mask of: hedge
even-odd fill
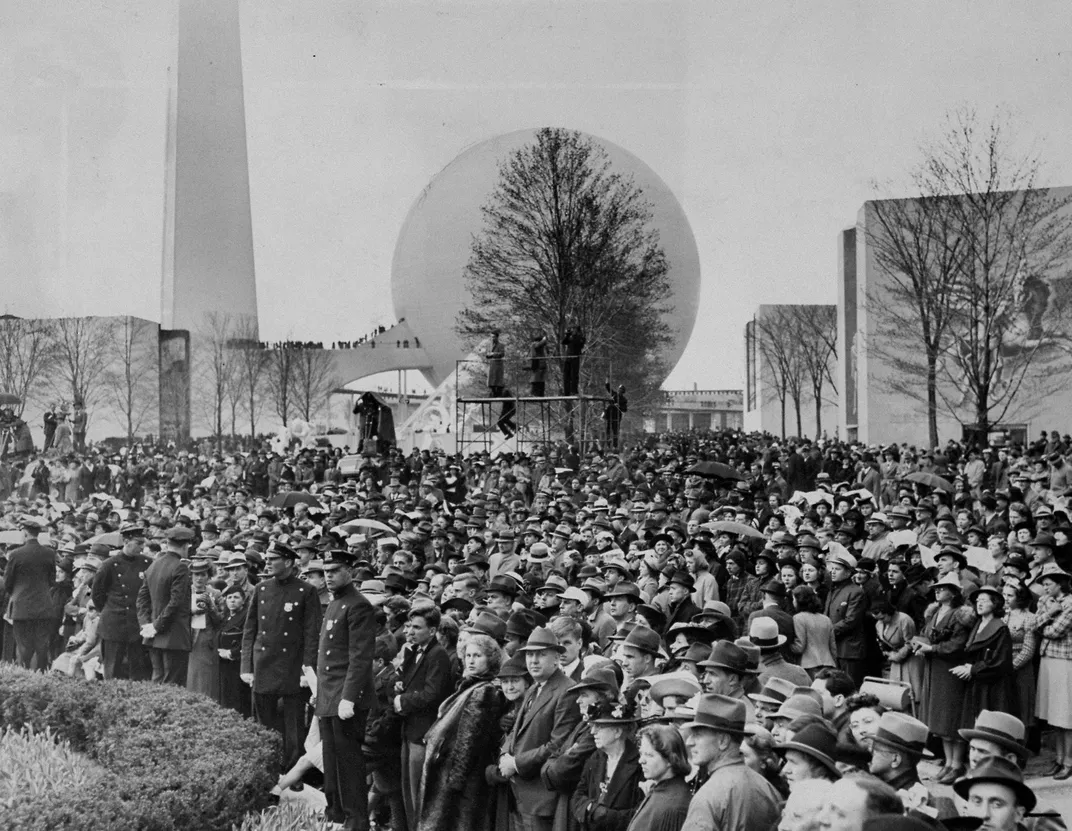
[[[275,734],[200,695],[172,686],[122,681],[91,683],[62,676],[36,673],[0,663],[0,726],[49,733],[104,769],[97,787],[74,789],[58,799],[55,794],[28,792],[18,796],[4,809],[3,828],[8,829],[100,831],[126,829],[145,831],[202,831],[240,826],[248,812],[259,812],[275,801],[271,794],[280,760],[280,741]]]

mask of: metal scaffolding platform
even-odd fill
[[[582,450],[601,445],[605,433],[602,413],[607,401],[603,398],[590,396],[551,396],[547,397],[460,398],[455,401],[457,451],[466,454],[481,452],[516,451],[527,452],[563,441],[576,445]],[[499,426],[503,419],[504,407],[508,418],[504,425],[508,432],[514,424],[513,435],[508,435]]]

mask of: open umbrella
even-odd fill
[[[391,534],[395,533],[394,529],[382,522],[374,519],[362,518],[358,518],[336,527],[331,530],[338,532],[344,532],[348,534],[362,533],[368,530],[384,532]]]
[[[17,406],[21,403],[21,399],[17,396],[11,393],[5,392],[0,392],[0,407],[13,407]]]
[[[763,533],[751,526],[742,523],[731,521],[715,521],[704,524],[702,527],[717,533],[723,532],[740,536],[749,537],[759,539],[765,539]]]
[[[922,471],[918,471],[907,474],[903,479],[926,486],[933,489],[937,488],[951,493],[954,489],[953,485],[947,480],[935,474]]]
[[[268,504],[272,507],[283,508],[292,508],[301,503],[322,508],[322,504],[316,495],[307,492],[297,491],[290,491],[277,494],[271,498]]]
[[[743,481],[747,479],[746,475],[726,464],[715,461],[701,461],[689,468],[686,472],[690,474],[706,478]]]
[[[119,548],[123,546],[123,540],[121,535],[117,532],[108,532],[89,538],[86,542],[91,545],[96,544],[107,546],[113,548]]]

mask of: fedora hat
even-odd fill
[[[872,740],[893,749],[917,756],[933,757],[933,753],[926,748],[928,729],[926,724],[913,717],[897,711],[887,711],[881,716],[877,730]]]
[[[1056,541],[1054,535],[1048,532],[1040,532],[1032,539],[1028,543],[1029,546],[1045,546],[1051,548],[1051,549],[1056,547]]]
[[[619,682],[610,664],[601,664],[585,670],[579,683],[573,685],[566,690],[570,693],[578,693],[584,690],[602,690],[608,692],[612,698],[617,699],[619,692]]]
[[[519,648],[517,652],[535,652],[547,650],[553,650],[562,653],[566,649],[560,645],[557,638],[551,630],[545,627],[541,626],[534,629],[529,636],[527,643]]]
[[[711,653],[711,647],[701,642],[693,642],[685,652],[678,657],[679,662],[690,662],[698,665],[699,663],[708,659]]]
[[[702,611],[694,617],[694,620],[701,620],[705,621],[723,619],[732,619],[732,614],[730,608],[726,603],[716,600],[709,600],[704,603]]]
[[[707,627],[694,622],[682,622],[672,624],[666,632],[666,638],[671,644],[678,635],[684,635],[690,642],[695,641],[699,641],[710,646],[716,639],[714,631]]]
[[[787,637],[779,633],[777,622],[772,618],[762,615],[758,615],[751,620],[749,627],[748,639],[750,643],[759,648],[762,653],[776,650],[787,642]]]
[[[955,559],[959,564],[962,569],[967,566],[967,557],[961,548],[956,545],[949,544],[942,547],[936,556],[936,560],[940,559],[943,557],[949,557]]]
[[[688,728],[705,728],[741,737],[745,735],[746,708],[743,701],[718,694],[706,694],[699,697],[692,721],[684,724]]]
[[[535,542],[530,546],[527,557],[530,562],[543,562],[550,559],[550,549],[545,543],[539,542]]]
[[[1035,579],[1035,582],[1040,582],[1047,578],[1051,578],[1057,581],[1065,581],[1072,580],[1072,575],[1062,569],[1055,563],[1047,563],[1039,574]]]
[[[660,631],[665,628],[666,620],[666,614],[656,606],[651,604],[642,604],[636,608],[637,614],[642,616],[649,624],[652,628]]]
[[[486,593],[500,593],[514,598],[519,592],[519,588],[515,580],[502,575],[498,575],[492,579],[486,588]]]
[[[489,611],[479,612],[473,622],[464,627],[462,630],[470,633],[487,635],[500,644],[505,642],[507,631],[507,623],[497,615]]]
[[[621,572],[623,576],[628,577],[632,574],[632,570],[628,563],[621,557],[613,557],[605,562],[602,567],[604,573],[611,569],[615,569]]]
[[[1030,754],[1026,744],[1026,731],[1024,723],[1017,717],[1003,712],[988,710],[981,710],[972,728],[959,730],[959,735],[966,740],[979,739],[992,742],[1017,755],[1023,763]]]
[[[780,705],[776,713],[768,715],[768,719],[783,719],[791,721],[801,716],[808,715],[823,716],[822,704],[811,696],[795,692]]]
[[[581,589],[574,586],[570,586],[563,590],[556,592],[557,596],[562,600],[569,600],[577,602],[584,606],[589,602],[589,597]]]
[[[695,585],[695,580],[687,571],[681,570],[674,570],[671,574],[668,580],[668,585],[677,584],[691,591]]]
[[[802,753],[823,765],[837,780],[841,777],[835,758],[837,751],[837,736],[832,730],[822,724],[810,724],[795,734],[792,740],[778,745],[776,749],[781,751],[792,750]]]
[[[634,583],[626,581],[622,581],[616,585],[613,589],[604,595],[604,600],[609,600],[616,597],[624,597],[632,599],[638,604],[642,603],[643,599],[638,586]]]
[[[746,675],[759,674],[755,671],[750,669],[746,652],[739,646],[724,639],[714,644],[707,659],[698,663],[701,668],[717,668],[724,669],[739,675]]]
[[[787,592],[784,583],[777,579],[771,579],[762,585],[761,590],[762,593],[771,595],[779,599],[785,599]]]
[[[638,625],[628,633],[621,645],[623,647],[630,647],[652,655],[660,655],[661,639],[658,633],[646,626]]]
[[[1031,788],[1025,784],[1023,774],[1017,765],[1001,757],[988,757],[976,767],[953,783],[954,792],[963,799],[969,799],[971,787],[978,782],[990,782],[1004,785],[1012,789],[1016,794],[1018,803],[1025,808],[1027,813],[1031,813],[1036,805],[1037,799]]]
[[[785,679],[773,675],[768,679],[759,693],[751,693],[747,696],[753,701],[771,706],[778,707],[794,693],[796,685]]]
[[[507,621],[506,628],[507,635],[515,637],[521,640],[527,640],[540,623],[537,620],[535,611],[528,609],[520,609],[511,613]]]

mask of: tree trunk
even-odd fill
[[[817,388],[814,392],[815,396],[815,408],[816,424],[815,439],[818,440],[822,437],[821,417],[821,389]]]
[[[803,437],[801,403],[799,395],[798,397],[794,397],[794,405],[796,416],[796,434],[798,439]]]
[[[781,415],[781,437],[784,442],[786,436],[786,397],[784,394],[780,397]]]
[[[937,423],[937,390],[936,371],[937,357],[935,349],[929,349],[927,356],[927,412],[930,448],[936,449],[939,443]]]

